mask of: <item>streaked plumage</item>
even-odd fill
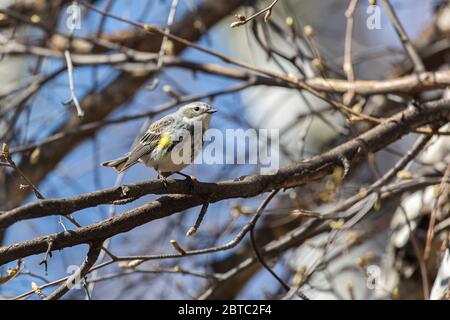
[[[144,134],[131,148],[128,154],[120,158],[102,163],[103,166],[113,167],[119,172],[123,172],[138,162],[142,162],[147,166],[155,168],[161,176],[166,177],[172,173],[177,172],[185,168],[190,163],[185,163],[175,164],[172,160],[170,151],[180,143],[184,143],[182,137],[182,133],[188,131],[191,135],[191,146],[195,143],[192,138],[194,130],[194,123],[201,124],[202,130],[202,134],[209,126],[211,116],[216,110],[211,108],[208,104],[200,102],[195,102],[186,105],[180,108],[175,112],[166,116],[151,124]],[[191,162],[201,150],[194,150]],[[203,146],[203,135],[195,138],[202,139],[199,145]]]

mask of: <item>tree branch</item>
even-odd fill
[[[240,197],[250,197],[279,188],[286,188],[298,186],[311,181],[319,179],[328,174],[332,173],[335,168],[342,165],[342,157],[346,158],[352,167],[370,152],[375,152],[395,141],[416,128],[423,125],[437,122],[448,121],[450,110],[450,100],[439,100],[425,104],[421,109],[411,107],[355,138],[319,156],[282,168],[275,175],[253,175],[242,177],[236,180],[217,183],[196,183],[196,194],[208,194],[211,203],[226,199]],[[177,194],[162,197],[150,203],[108,219],[76,230],[69,233],[60,233],[52,236],[54,250],[108,238],[120,233],[126,232],[136,227],[147,223],[199,205],[204,202],[204,197],[197,195],[189,195],[192,189],[183,181],[177,181],[169,183],[166,191],[160,182],[152,181],[138,185],[132,185],[125,188],[126,197],[131,198],[150,193],[175,193]],[[2,229],[20,220],[64,213],[69,208],[73,210],[80,208],[86,208],[86,201],[92,206],[111,201],[116,197],[123,198],[117,188],[96,192],[94,196],[86,195],[71,199],[53,200],[55,202],[44,202],[21,207],[4,213],[0,217]],[[44,252],[47,248],[47,238],[46,236],[0,248],[0,265],[23,257]],[[142,192],[145,185],[146,190],[152,192]]]

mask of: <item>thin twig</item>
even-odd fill
[[[431,136],[420,136],[417,140],[413,146],[402,158],[398,160],[396,164],[381,177],[371,185],[363,192],[361,192],[349,198],[339,205],[333,209],[330,213],[325,215],[326,216],[332,215],[344,210],[348,208],[367,197],[367,196],[376,191],[396,176],[396,174],[412,161],[423,149],[431,138]]]
[[[237,20],[230,25],[231,28],[238,27],[244,25],[255,18],[265,13],[264,21],[265,19],[266,23],[269,19],[273,8],[278,1],[279,0],[274,0],[269,6],[259,11],[247,18],[244,16],[240,15],[236,15]]]
[[[9,146],[5,143],[3,143],[2,150],[2,154],[7,163],[7,165],[15,170],[27,183],[32,189],[34,193],[38,199],[45,199],[44,195],[42,194],[34,184],[22,171],[16,164],[12,158],[9,150]]]
[[[168,34],[170,34],[170,30],[172,25],[173,24],[176,11],[178,4],[178,0],[172,0],[171,6],[169,12],[167,20],[167,24],[164,30],[165,34],[166,33],[163,37],[158,55],[157,61],[156,68],[157,71],[161,70],[164,64],[164,58],[166,49],[167,51],[167,46],[169,39],[167,35]],[[159,82],[158,78],[155,78],[152,83],[149,87],[150,90],[154,90],[158,84]]]
[[[433,209],[431,213],[430,218],[427,234],[426,243],[424,251],[424,259],[426,260],[430,257],[432,243],[434,235],[434,229],[436,222],[437,217],[440,207],[444,205],[448,198],[447,196],[449,191],[449,187],[448,180],[450,177],[450,163],[446,169],[445,173],[439,186],[439,192],[434,204]]]
[[[354,19],[354,15],[357,6],[358,0],[351,0],[345,14],[347,21],[345,39],[345,43],[344,60],[343,69],[347,76],[347,79],[350,84],[353,84],[354,80],[355,80],[352,59],[352,44]],[[348,92],[344,96],[344,104],[349,105],[352,101],[354,97],[354,91],[351,87]]]
[[[75,272],[69,277],[67,279],[63,284],[52,293],[46,297],[46,300],[54,300],[60,298],[71,289],[76,282],[81,280],[89,271],[94,264],[98,257],[101,251],[102,245],[102,240],[94,243],[90,244],[88,253],[85,260],[76,272]]]
[[[379,124],[383,121],[375,117],[362,113],[356,111],[344,104],[332,99],[311,87],[306,82],[291,75],[283,75],[273,71],[257,67],[231,58],[208,48],[204,47],[178,36],[165,32],[160,28],[153,25],[143,24],[120,17],[106,12],[82,0],[78,0],[82,5],[100,14],[107,15],[112,18],[122,22],[127,23],[145,31],[152,33],[156,33],[162,36],[166,36],[170,39],[184,45],[218,58],[222,60],[223,62],[233,64],[257,73],[262,74],[283,82],[290,86],[303,90],[305,90],[314,96],[328,103],[337,110],[345,115],[351,115],[355,117],[355,119],[367,121],[375,124]],[[434,134],[430,130],[419,128],[414,132],[429,134]]]
[[[264,210],[273,198],[281,189],[276,189],[271,192],[261,204],[257,210],[255,216],[256,218],[251,226],[250,232],[250,236],[252,247],[257,259],[262,266],[276,279],[287,292],[291,290],[290,286],[273,271],[264,260],[262,255],[257,246],[255,238],[254,231],[256,224],[259,218],[262,214]],[[299,292],[299,294],[304,300],[309,300],[305,295]]]
[[[382,3],[396,31],[407,54],[411,60],[413,64],[414,68],[416,72],[425,72],[425,67],[416,49],[409,38],[398,17],[392,5],[389,0],[382,0]]]
[[[49,236],[48,240],[47,238],[47,249],[45,253],[44,258],[39,262],[39,266],[40,265],[44,264],[45,274],[48,275],[48,261],[52,256],[52,249],[54,241],[52,236]]]
[[[201,224],[209,206],[209,202],[205,202],[207,203],[204,203],[199,214],[195,223],[194,226],[189,229],[186,234],[188,236],[193,236],[197,231]]]
[[[428,274],[426,264],[420,250],[419,243],[415,234],[409,218],[407,213],[404,207],[401,204],[399,207],[405,219],[405,221],[408,227],[411,239],[411,243],[415,254],[419,264],[420,273],[421,275],[423,294],[425,300],[429,300],[429,285]]]
[[[67,66],[67,70],[69,83],[70,95],[70,99],[63,103],[66,105],[72,104],[74,104],[76,108],[78,116],[83,118],[84,114],[84,113],[76,96],[75,91],[73,76],[73,66],[69,50],[65,50],[64,53],[65,58]]]

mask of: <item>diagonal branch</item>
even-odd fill
[[[59,299],[71,289],[73,285],[77,284],[76,282],[84,278],[91,268],[95,263],[101,251],[102,247],[102,241],[98,241],[89,245],[89,250],[86,257],[84,262],[81,265],[78,270],[71,275],[64,283],[48,296],[47,295],[46,300],[54,300]]]
[[[415,72],[421,72],[425,71],[425,67],[416,49],[409,38],[394,9],[392,5],[389,0],[382,0],[382,3],[396,31],[407,54],[411,60],[414,66]]]
[[[449,120],[450,110],[450,100],[438,100],[426,104],[421,108],[410,107],[357,137],[323,154],[305,161],[281,168],[275,175],[252,175],[240,178],[236,180],[213,184],[197,183],[195,189],[210,195],[210,202],[215,202],[226,199],[241,197],[250,197],[279,188],[288,188],[298,186],[323,177],[333,172],[336,167],[342,166],[342,157],[346,158],[352,167],[366,156],[368,152],[375,152],[395,141],[420,126],[427,124],[445,122]],[[204,197],[197,195],[189,195],[191,189],[183,181],[169,183],[167,191],[161,183],[147,182],[154,188],[152,193],[160,193],[173,192],[177,194],[160,198],[150,203],[108,219],[76,230],[70,233],[60,233],[52,236],[54,250],[108,238],[118,234],[123,233],[154,220],[163,218],[190,208],[203,204]],[[0,265],[23,257],[44,252],[47,248],[47,236],[44,236],[0,248]],[[40,210],[36,210],[30,215],[28,211],[30,207],[24,206],[20,209],[7,212],[0,216],[3,220],[3,227],[15,222],[19,216],[30,218],[57,214],[61,213],[42,205]],[[106,196],[111,200],[111,194],[118,190],[107,190],[104,195],[97,194],[89,203],[93,206],[103,202]],[[70,207],[70,201],[73,201],[73,208],[86,200],[72,199],[70,200],[55,200],[57,205],[65,201]],[[132,192],[141,192],[137,186],[126,186],[126,193],[129,198]]]

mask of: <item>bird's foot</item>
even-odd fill
[[[163,186],[167,191],[168,188],[168,182],[167,178],[163,175],[159,173],[158,174],[158,179],[162,182]]]

